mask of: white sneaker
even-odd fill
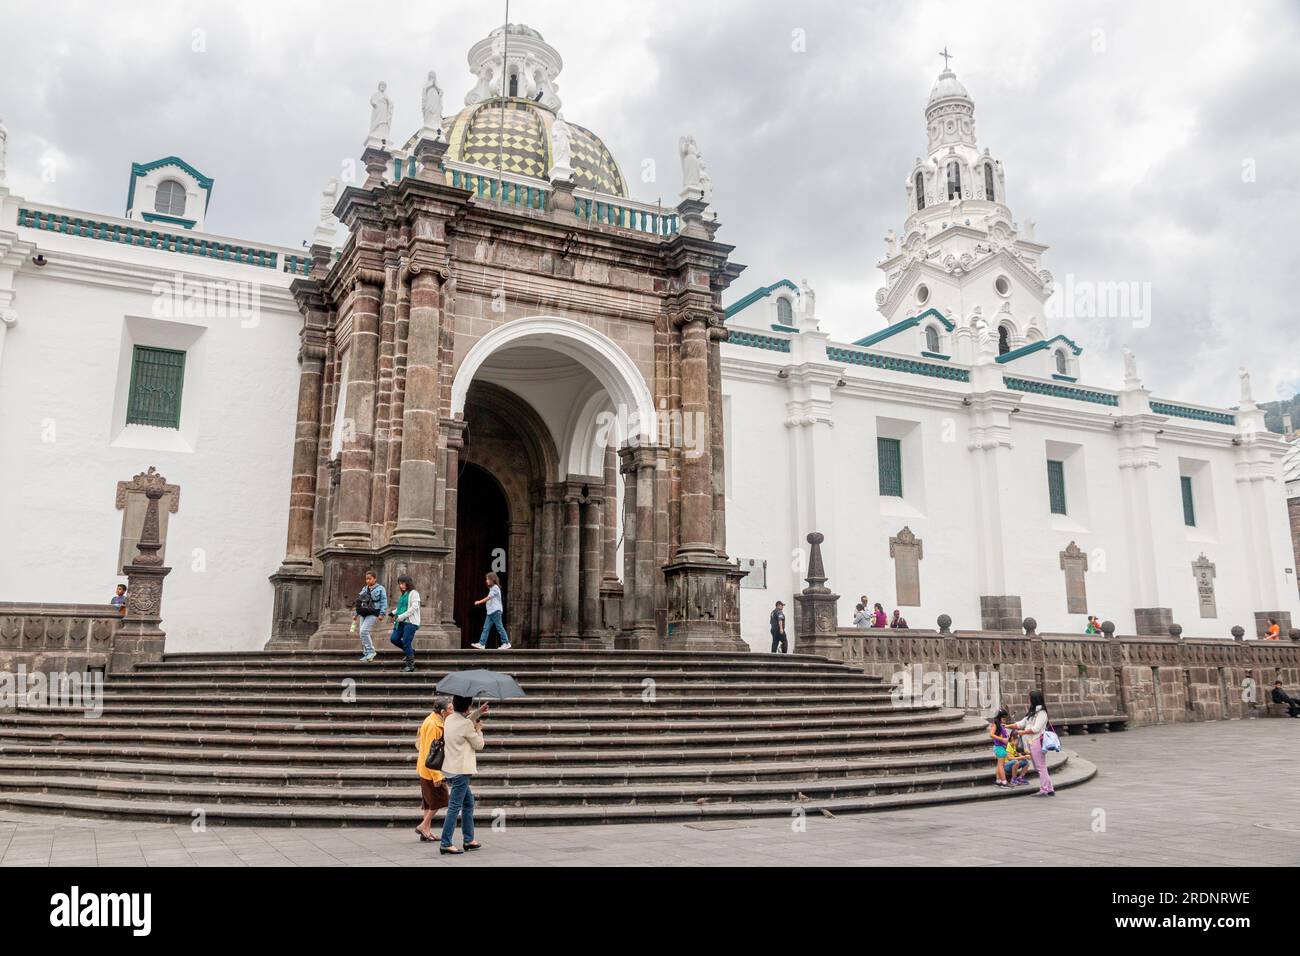
[[[374,660],[377,656],[377,652],[371,652],[365,655],[360,659],[364,662],[370,662]]]
[[[480,650],[486,650],[485,645],[477,643],[472,643],[469,647]]]
[[[500,645],[498,650],[506,650],[511,648],[511,646],[508,642]]]

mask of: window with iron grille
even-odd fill
[[[158,185],[155,196],[155,211],[162,214],[176,216],[184,215],[186,207],[186,195],[184,187],[178,182],[174,180],[166,180]]]
[[[141,346],[134,346],[126,423],[179,429],[181,400],[186,352]]]
[[[877,442],[878,451],[879,495],[884,496],[903,497],[901,465],[901,442],[897,439],[878,437]]]
[[[1185,525],[1193,527],[1196,525],[1192,480],[1191,476],[1180,476],[1183,511]]]
[[[1050,509],[1053,514],[1067,515],[1066,503],[1065,480],[1063,462],[1054,460],[1047,460],[1047,471],[1049,491]]]
[[[779,324],[788,326],[792,325],[793,316],[792,307],[790,300],[785,298],[781,298],[777,300],[777,320]]]

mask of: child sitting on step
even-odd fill
[[[1006,727],[1006,721],[1009,715],[1006,709],[1002,707],[992,719],[989,730],[989,735],[993,741],[993,747],[996,763],[996,785],[1000,787],[1008,787],[1005,765],[1010,732]]]
[[[1025,775],[1030,765],[1030,760],[1025,755],[1028,749],[1023,747],[1019,733],[1011,729],[1006,750],[1006,773],[1009,778],[1009,786],[1015,786],[1027,784]]]

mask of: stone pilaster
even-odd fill
[[[583,642],[599,645],[605,638],[601,610],[604,498],[590,493],[582,503],[580,598],[581,627],[580,631]]]
[[[972,453],[978,506],[975,513],[977,554],[976,571],[980,587],[981,627],[986,630],[1018,631],[1023,615],[1020,595],[1009,593],[1004,529],[1014,504],[1010,497],[1018,483],[1013,477],[1011,457],[1012,441],[1010,417],[1021,399],[1002,387],[1000,367],[984,352],[972,372],[972,383],[976,390],[970,397],[969,449]]]
[[[429,545],[439,541],[434,515],[440,498],[437,494],[437,460],[439,456],[439,348],[441,317],[439,276],[430,268],[412,264],[404,405],[402,423],[402,454],[398,511],[393,540],[401,543]]]
[[[542,489],[541,520],[539,564],[539,610],[538,631],[539,643],[553,642],[559,633],[560,627],[559,557],[563,539],[563,485],[556,483],[546,483]]]
[[[1167,636],[1172,620],[1172,609],[1161,604],[1159,584],[1160,543],[1155,532],[1152,503],[1160,497],[1160,462],[1157,438],[1163,418],[1151,412],[1148,393],[1134,377],[1130,377],[1120,395],[1119,438],[1119,462],[1125,523],[1128,530],[1132,585],[1135,593],[1135,628],[1138,635]]]
[[[564,490],[560,545],[560,623],[556,639],[559,644],[566,646],[576,645],[580,637],[581,621],[581,510],[582,498],[580,489],[570,486]]]
[[[330,545],[344,549],[367,547],[371,544],[370,505],[375,396],[379,337],[379,304],[383,272],[361,270],[356,279],[346,313],[351,318],[352,326],[349,341],[348,373],[344,385],[345,390],[338,519]]]

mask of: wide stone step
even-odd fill
[[[670,821],[683,822],[754,817],[789,817],[794,813],[834,815],[897,809],[971,800],[1004,799],[1032,794],[1037,789],[1031,786],[1008,789],[988,785],[986,774],[939,774],[925,787],[885,793],[875,791],[847,796],[806,796],[810,799],[733,799],[717,801],[605,805],[575,804],[494,807],[487,799],[480,799],[476,814],[486,822],[497,809],[505,809],[507,825],[533,825]],[[83,792],[72,794],[52,793],[0,787],[0,808],[78,816],[97,816],[189,824],[201,810],[205,824],[311,826],[413,826],[419,808],[300,803],[281,805],[209,801],[198,807],[192,800],[145,799],[137,795],[93,796]],[[1067,761],[1052,773],[1055,787],[1063,790],[1092,778],[1097,769],[1089,762],[1069,753]]]
[[[752,666],[757,662],[780,662],[790,665],[852,669],[850,665],[807,654],[776,654],[742,651],[590,650],[528,649],[515,647],[508,651],[478,651],[470,649],[448,649],[419,652],[427,659],[451,663],[512,660],[521,663],[531,662],[576,664],[595,669],[624,664],[664,663],[689,666],[726,665]],[[359,637],[357,648],[341,650],[261,651],[219,651],[166,653],[161,662],[147,662],[134,665],[139,668],[227,663],[259,665],[265,662],[315,663],[356,662],[360,652]],[[397,658],[400,654],[388,644],[386,634],[383,640],[374,641],[379,656]],[[499,662],[491,665],[474,663],[469,666],[490,666],[500,669]]]
[[[432,692],[372,695],[363,684],[349,690],[345,701],[344,688],[330,684],[311,693],[242,693],[235,689],[217,692],[210,686],[202,693],[171,695],[161,688],[143,692],[119,693],[108,685],[102,696],[105,708],[141,704],[184,707],[219,707],[229,704],[263,707],[280,705],[337,706],[344,703],[353,708],[410,708],[421,712],[420,720],[427,714],[434,696]],[[679,695],[656,693],[652,703],[668,710],[725,710],[746,709],[752,705],[796,707],[807,701],[823,706],[876,704],[896,709],[889,691],[801,694],[769,693],[754,696],[734,695],[704,695],[698,692]],[[551,712],[556,709],[571,709],[642,706],[650,702],[641,695],[603,695],[581,694],[547,695],[535,694],[528,697],[491,702],[492,709],[499,713]]]
[[[782,726],[770,731],[732,731],[718,721],[713,727],[686,735],[669,726],[658,732],[597,735],[593,732],[523,734],[509,732],[508,726],[489,731],[493,747],[506,751],[529,749],[541,750],[598,748],[613,750],[652,747],[674,748],[701,745],[743,746],[771,741],[789,742],[844,741],[879,738],[883,735],[929,733],[943,723],[963,720],[961,711],[916,712],[902,711],[887,718],[866,718],[851,726],[805,728],[798,724]],[[202,748],[279,748],[330,751],[359,747],[407,750],[412,747],[413,728],[403,736],[347,733],[245,733],[206,731],[183,726],[173,729],[151,729],[128,722],[108,723],[102,718],[77,721],[17,715],[0,719],[5,741],[58,739],[90,742],[133,741],[161,743],[174,742]]]
[[[993,765],[987,748],[968,747],[964,750],[926,754],[906,754],[869,758],[798,761],[755,761],[740,763],[685,763],[664,767],[631,764],[515,766],[481,763],[474,785],[521,786],[565,784],[647,786],[675,783],[822,779],[875,774],[978,768],[988,770]],[[415,760],[378,767],[334,768],[310,764],[267,766],[26,756],[16,758],[0,756],[0,775],[100,777],[126,780],[195,782],[283,787],[287,786],[399,788],[407,792],[416,786]]]
[[[842,675],[863,676],[860,669],[817,658],[794,658],[783,655],[768,656],[764,659],[748,658],[740,662],[639,659],[604,662],[563,659],[551,660],[514,656],[464,656],[453,658],[417,653],[416,663],[419,669],[441,674],[467,669],[486,668],[512,674],[544,674],[557,672],[618,674],[691,673],[703,670],[715,673],[739,671],[766,672],[777,674]],[[400,653],[382,652],[370,663],[361,663],[356,653],[328,661],[314,658],[283,659],[279,658],[144,662],[114,676],[143,676],[189,674],[256,674],[267,669],[282,673],[315,672],[332,674],[341,671],[391,671],[400,669],[404,660]]]
[[[957,725],[946,731],[898,732],[823,743],[778,741],[742,746],[645,747],[641,749],[593,748],[566,750],[488,750],[479,756],[479,766],[555,766],[601,764],[681,765],[691,763],[841,759],[896,754],[951,751],[972,748],[988,749],[986,729],[982,723],[976,726]],[[409,766],[414,760],[414,745],[409,738],[404,747],[380,749],[358,747],[330,751],[327,759],[307,748],[285,750],[263,747],[224,748],[215,745],[205,748],[170,740],[159,741],[93,742],[33,738],[5,741],[2,752],[11,757],[33,756],[210,762],[271,766],[296,764],[338,767]]]

